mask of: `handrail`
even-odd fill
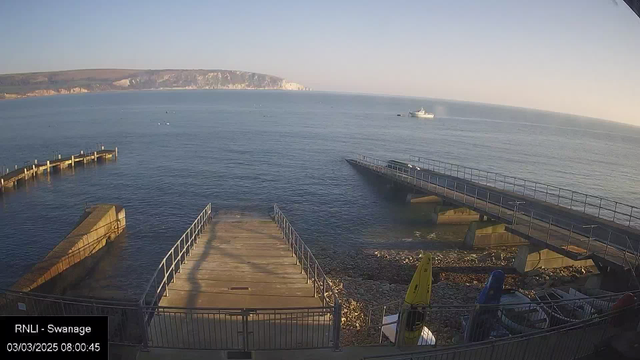
[[[276,204],[274,204],[274,220],[282,232],[285,239],[297,261],[301,265],[301,270],[305,272],[307,276],[307,282],[312,281],[314,288],[314,295],[320,290],[322,297],[322,302],[323,306],[330,302],[326,295],[327,293],[331,294],[332,299],[334,305],[339,303],[337,295],[320,266],[308,247],[302,240],[296,231],[291,225],[289,221]]]
[[[209,203],[180,238],[169,251],[160,263],[148,284],[140,300],[140,305],[146,305],[146,298],[152,285],[155,284],[155,292],[150,303],[153,306],[158,305],[160,297],[168,295],[168,282],[174,280],[175,276],[180,270],[182,265],[187,259],[196,243],[198,237],[212,218],[211,207],[211,203]],[[167,260],[171,259],[170,266],[167,266]],[[158,282],[160,276],[162,276],[159,283]],[[163,273],[159,273],[162,268]]]
[[[370,157],[358,155],[356,162],[375,171],[397,178],[410,184],[436,194],[440,194],[467,207],[489,214],[491,218],[498,219],[507,224],[511,223],[510,228],[520,234],[525,235],[547,244],[552,240],[561,243],[564,251],[573,253],[579,256],[587,256],[595,254],[605,259],[624,266],[625,259],[633,268],[639,265],[640,253],[631,243],[627,236],[601,226],[577,224],[568,220],[529,208],[517,199],[471,184],[447,177],[403,167]],[[574,244],[587,242],[585,253],[573,251],[571,247],[572,240]],[[604,245],[604,249],[599,250],[591,247],[591,240],[595,240]],[[632,264],[627,257],[629,251],[635,260]]]
[[[338,297],[333,287],[308,247],[301,238],[285,216],[276,204],[273,205],[273,220],[282,232],[283,236],[296,259],[296,263],[300,265],[302,273],[306,273],[307,277],[307,282],[312,281],[314,289],[314,298],[320,290],[321,292],[322,306],[333,306],[332,325],[332,332],[333,348],[337,351],[340,347],[340,335],[342,323],[342,308]],[[327,299],[327,293],[331,293],[331,299]]]
[[[632,205],[609,199],[544,183],[465,166],[428,158],[411,155],[410,160],[425,169],[447,175],[456,177],[499,189],[508,190],[520,195],[527,196],[553,204],[591,215],[623,225],[640,229],[640,208]]]

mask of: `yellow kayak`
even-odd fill
[[[412,308],[418,306],[426,306],[430,304],[432,277],[432,255],[429,253],[425,253],[422,260],[414,274],[405,298],[405,304]],[[422,332],[425,320],[425,313],[416,309],[410,309],[407,315],[406,324],[404,335],[404,345],[417,345]]]

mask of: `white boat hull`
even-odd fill
[[[428,119],[434,118],[434,115],[432,114],[420,114],[410,113],[411,118],[412,117],[421,118],[430,118]]]
[[[382,326],[382,331],[392,342],[395,340],[397,324],[398,314],[390,315],[384,316],[383,320],[383,324],[389,324]],[[422,332],[417,345],[423,346],[424,345],[435,345],[436,341],[434,336],[426,326],[422,328]]]

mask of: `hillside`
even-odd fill
[[[311,90],[299,84],[275,76],[250,72],[227,70],[141,70],[119,69],[95,69],[91,70],[78,70],[0,75],[0,99],[9,99],[25,97],[91,92],[126,90],[181,89],[267,89],[290,90]]]

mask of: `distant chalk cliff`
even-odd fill
[[[250,72],[227,70],[138,70],[116,69],[94,69],[92,70],[78,70],[0,75],[0,99],[11,99],[27,97],[106,91],[129,90],[183,89],[257,89],[302,91],[311,89],[275,76]]]

